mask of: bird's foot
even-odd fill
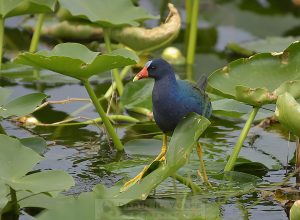
[[[157,168],[160,162],[162,162],[166,163],[166,159],[164,155],[157,160],[152,161],[150,165],[145,166],[141,172],[133,178],[128,181],[121,187],[120,192],[123,192],[130,188],[132,186],[141,181],[143,177],[144,177],[150,173]]]
[[[144,175],[147,171],[149,167],[150,166],[145,166],[141,172],[133,178],[128,181],[121,187],[120,192],[123,192],[130,188],[130,187],[134,185],[141,180]]]

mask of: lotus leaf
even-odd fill
[[[53,11],[55,7],[57,0],[0,0],[0,15],[5,18],[8,17],[26,14],[44,13],[48,13]]]
[[[135,64],[138,59],[134,52],[125,49],[121,49],[115,50],[108,54],[100,55],[100,52],[95,52],[91,51],[83,45],[76,43],[63,43],[56,45],[52,51],[47,51],[43,50],[36,53],[32,53],[26,52],[18,56],[15,61],[22,64],[34,66],[47,69],[72,77],[76,78],[80,80],[85,80],[96,74],[104,72],[112,69],[117,68],[123,67],[127,65]]]
[[[176,128],[172,136],[171,140],[169,144],[169,149],[166,155],[166,163],[160,164],[160,166],[142,179],[139,183],[132,186],[125,191],[120,193],[120,188],[116,186],[106,190],[104,190],[104,186],[100,185],[96,186],[95,190],[99,192],[107,191],[106,193],[107,198],[111,198],[113,202],[117,205],[122,205],[135,200],[145,200],[151,191],[156,187],[163,181],[168,177],[174,174],[180,168],[186,163],[193,148],[197,142],[200,136],[205,130],[209,126],[210,122],[205,118],[194,113],[192,113],[182,120]]]
[[[0,182],[8,185],[16,190],[24,190],[29,191],[33,193],[50,192],[55,191],[61,191],[69,188],[74,185],[74,181],[72,177],[63,171],[47,171],[25,175],[31,171],[36,164],[43,158],[40,156],[30,148],[23,146],[19,140],[0,134]]]
[[[84,0],[86,1],[78,0],[71,0],[73,1],[65,0],[60,0],[61,6],[66,9],[74,16],[81,19],[85,19],[104,27],[109,27],[129,25],[137,26],[139,23],[137,22],[149,19],[154,19],[158,17],[150,15],[147,11],[140,7],[135,7],[131,0]]]
[[[261,106],[270,103],[275,103],[279,95],[285,92],[289,92],[296,98],[300,97],[300,90],[298,89],[300,85],[300,70],[298,61],[300,57],[300,42],[295,42],[288,47],[283,53],[264,53],[255,55],[249,58],[238,59],[238,60],[232,62],[225,67],[214,72],[209,78],[208,90],[213,93],[229,98],[233,99],[255,106]]]
[[[293,133],[299,137],[300,137],[300,105],[294,98],[290,93],[285,93],[281,95],[278,98],[276,105],[277,105],[275,113],[276,118],[278,119],[280,123],[284,125],[287,128]]]
[[[46,98],[46,95],[41,93],[34,93],[22,96],[15,99],[11,101],[7,101],[8,96],[9,98],[10,92],[8,89],[0,87],[0,117],[6,118],[12,116],[23,116],[32,113],[37,106],[42,102],[42,100]]]

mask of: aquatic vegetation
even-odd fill
[[[300,51],[299,34],[299,9],[294,1],[283,3],[272,1],[208,1],[188,0],[181,2],[132,0],[0,0],[0,219],[34,218],[43,220],[52,219],[220,219],[259,217],[262,213],[274,220],[286,210],[291,219],[298,219],[300,169],[299,118],[300,78],[299,57]],[[200,86],[208,84],[207,93],[212,102],[213,114],[209,120],[195,113],[189,114],[182,119],[167,141],[153,119],[152,99],[153,81],[147,80],[132,82],[133,75],[150,60],[159,57],[167,58],[177,74],[176,78],[192,80]],[[159,153],[162,140],[170,142],[165,160],[151,161]],[[125,182],[140,172],[148,163],[147,170],[140,180],[124,186]],[[203,145],[201,152],[195,147]]]

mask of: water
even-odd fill
[[[159,210],[166,210],[171,215],[173,208],[184,217],[189,215],[183,212],[193,213],[195,209],[206,210],[218,210],[223,219],[288,219],[282,204],[272,198],[265,198],[261,196],[261,192],[269,188],[267,184],[282,183],[287,174],[293,171],[294,142],[289,142],[287,134],[276,125],[264,130],[258,127],[252,128],[239,156],[250,160],[263,163],[269,170],[261,175],[260,188],[254,192],[245,192],[238,196],[230,196],[225,199],[224,194],[229,193],[230,189],[223,189],[224,193],[219,189],[219,194],[209,191],[199,197],[191,195],[184,205],[184,209],[178,207],[176,203],[183,201],[183,197],[190,192],[185,187],[169,179],[159,186],[147,201],[135,203],[131,206],[122,207],[125,214],[138,214],[142,212],[153,217],[160,214]],[[35,135],[45,138],[49,147],[44,159],[34,169],[41,170],[64,170],[74,177],[76,184],[67,194],[79,194],[80,192],[91,191],[96,184],[101,183],[111,187],[125,176],[132,176],[141,169],[151,157],[145,155],[141,157],[141,161],[137,167],[110,171],[106,166],[119,160],[135,160],[137,156],[129,155],[117,155],[107,141],[107,138],[102,129],[95,126],[54,128],[40,127],[29,129],[21,127],[13,122],[5,120],[3,124],[9,135],[16,136],[20,138]],[[285,8],[281,8],[282,13],[277,12],[281,7],[274,7],[274,1],[257,1],[249,6],[249,9],[245,8],[246,1],[202,1],[202,10],[199,21],[200,31],[204,32],[209,28],[215,29],[215,40],[207,50],[200,46],[206,42],[198,42],[199,46],[194,69],[195,79],[204,74],[208,74],[227,63],[232,58],[224,52],[227,42],[243,42],[270,36],[283,36],[298,28],[299,18]],[[212,117],[212,125],[203,136],[202,140],[207,169],[213,183],[223,185],[212,176],[217,174],[224,165],[224,162],[229,155],[237,139],[244,122],[239,120]],[[0,85],[13,89],[13,97],[37,91],[41,91],[50,96],[49,100],[60,100],[70,98],[87,98],[87,94],[82,85],[78,83],[34,83],[18,81],[18,83],[10,83],[5,80],[1,80]],[[86,103],[75,102],[70,104],[58,105],[52,105],[34,114],[41,122],[50,123],[62,120]],[[118,127],[117,132],[124,142],[136,138],[152,137],[153,135],[137,130],[132,124]],[[198,166],[198,161],[194,151],[186,168],[180,171],[196,170]],[[94,118],[99,117],[92,107],[79,114],[87,118]],[[142,0],[142,4],[157,14],[157,5]],[[108,84],[95,85],[98,94],[104,91]],[[295,186],[295,178],[291,178],[286,185]],[[8,19],[7,25],[13,26],[17,21]],[[178,67],[177,72],[182,76],[185,69]],[[174,43],[182,48],[182,41]],[[192,178],[201,183],[192,172]],[[194,204],[190,201],[198,201]]]

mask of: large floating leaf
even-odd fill
[[[70,197],[61,199],[57,201],[56,205],[45,211],[36,218],[39,220],[54,220],[52,219],[61,220],[71,219],[74,220],[93,220],[104,219],[108,220],[121,219],[133,219],[131,218],[123,218],[120,211],[119,211],[118,207],[114,206],[112,202],[108,200],[104,200],[99,198],[93,193],[89,192],[90,193],[83,193],[78,196],[78,198]]]
[[[40,156],[30,148],[23,146],[19,140],[0,134],[0,183],[8,185],[14,189],[20,191],[20,190],[29,191],[32,193],[51,192],[59,192],[68,189],[74,185],[74,181],[72,177],[66,173],[62,171],[47,171],[25,175],[31,171],[36,164],[43,158]]]
[[[119,49],[107,54],[100,55],[100,53],[91,51],[83,45],[76,43],[62,43],[55,46],[53,50],[49,51],[44,50],[36,53],[32,53],[26,52],[18,56],[15,61],[22,64],[34,66],[43,68],[47,69],[69,76],[82,80],[87,79],[93,75],[116,68],[118,68],[133,64],[135,64],[138,59],[134,52],[124,49]]]
[[[139,80],[141,81],[134,82],[130,82],[126,84],[125,89],[121,97],[121,103],[128,109],[135,107],[141,107],[146,108],[150,110],[152,110],[152,91],[154,83],[154,81],[152,80]]]
[[[169,149],[166,155],[166,163],[164,163],[156,169],[142,179],[139,183],[132,186],[125,191],[120,193],[120,188],[116,186],[109,189],[105,189],[103,185],[99,185],[94,189],[102,195],[105,191],[107,197],[112,199],[116,205],[122,205],[134,200],[142,200],[146,199],[150,192],[168,177],[174,174],[181,167],[186,163],[193,148],[197,142],[200,136],[205,130],[209,126],[210,122],[205,118],[194,113],[192,113],[181,121],[174,131],[173,135],[169,144]]]
[[[265,104],[276,102],[278,95],[288,92],[292,94],[296,98],[300,97],[300,70],[299,66],[300,52],[300,42],[295,42],[282,53],[266,53],[258,54],[246,59],[241,59],[234,61],[227,66],[214,72],[209,78],[209,90],[213,93],[229,98],[235,99],[242,102],[255,106],[261,106]]]
[[[176,38],[180,30],[181,24],[181,19],[179,14],[177,10],[173,4],[169,4],[170,13],[165,23],[157,27],[150,29],[139,27],[126,27],[118,29],[113,29],[111,33],[111,37],[117,41],[131,48],[136,51],[151,51],[162,47],[169,43]]]
[[[275,113],[275,114],[277,118],[280,122],[282,124],[287,128],[293,133],[299,137],[300,137],[300,104],[294,99],[292,95],[288,93],[284,93],[278,97],[277,104],[276,102],[277,106]]]
[[[299,38],[297,38],[289,36],[290,37],[268,37],[268,38],[239,44],[235,43],[231,43],[227,45],[227,48],[237,53],[239,53],[247,56],[248,55],[252,55],[256,53],[278,52],[282,51],[295,41],[299,40]]]
[[[147,11],[140,7],[135,7],[131,0],[84,0],[86,1],[78,0],[60,0],[60,3],[63,8],[65,8],[74,16],[85,19],[98,24],[104,27],[120,26],[129,25],[138,26],[138,21],[142,21],[148,19],[153,19],[158,17],[150,15]]]
[[[9,17],[19,15],[27,14],[44,13],[48,13],[53,11],[55,7],[57,0],[0,0],[0,15],[3,17]]]
[[[34,110],[42,101],[44,99],[47,97],[45,94],[39,93],[34,93],[22,96],[15,99],[11,101],[6,100],[10,94],[10,90],[0,87],[0,118],[2,117],[7,118],[5,117],[16,116],[21,116],[29,114],[33,112]]]

